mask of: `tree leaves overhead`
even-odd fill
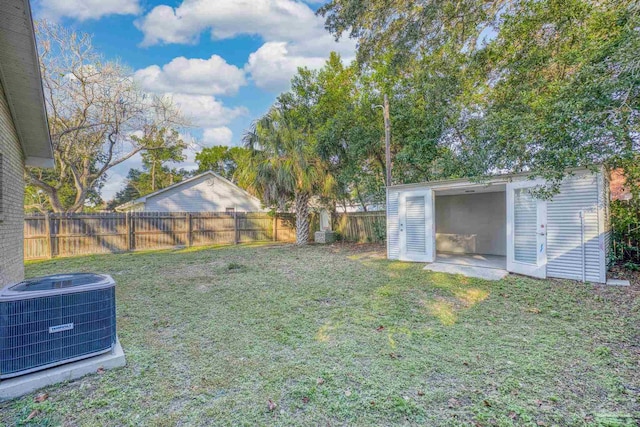
[[[446,1],[440,0],[386,0],[375,1],[361,0],[333,0],[321,7],[317,12],[326,18],[325,26],[337,39],[346,35],[358,40],[358,58],[360,63],[369,63],[372,59],[391,53],[393,63],[410,61],[416,57],[427,55],[448,45],[456,51],[474,51],[482,34],[492,30],[498,17],[511,2],[504,0],[483,1],[473,0]]]
[[[459,172],[458,162],[464,163],[464,175],[479,176],[499,172],[530,172],[550,180],[553,188],[571,167],[590,166],[596,163],[632,166],[637,159],[639,147],[640,51],[640,9],[636,1],[628,0],[587,1],[583,0],[531,0],[393,1],[333,0],[320,8],[319,13],[326,18],[326,26],[337,38],[346,35],[357,39],[359,68],[365,75],[381,61],[389,64],[385,80],[394,84],[378,85],[379,90],[392,92],[392,113],[401,104],[401,114],[396,114],[393,121],[394,138],[396,163],[412,164],[397,178],[404,182],[423,177],[429,179],[425,166],[430,160],[447,167],[439,168],[441,173],[454,176]],[[408,108],[402,101],[412,99],[413,108]],[[407,134],[398,142],[399,130]]]
[[[242,147],[214,146],[205,148],[196,154],[195,158],[198,165],[198,173],[209,171],[215,172],[229,180],[244,187],[243,183],[240,183],[237,173],[238,169],[243,167],[249,160],[250,150]]]

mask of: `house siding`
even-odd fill
[[[0,85],[0,144],[1,164],[0,185],[2,185],[1,197],[2,211],[0,215],[0,286],[23,280],[24,276],[23,255],[24,199],[24,157],[6,97],[1,84]]]
[[[228,208],[234,208],[239,212],[255,212],[263,210],[258,200],[247,195],[243,190],[224,180],[211,175],[205,175],[200,178],[175,187],[156,195],[147,197],[144,208],[144,212],[219,212],[224,211]]]

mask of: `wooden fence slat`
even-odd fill
[[[386,233],[386,213],[383,211],[376,211],[374,212],[362,212],[342,214],[336,214],[333,219],[334,226],[334,230],[340,233],[343,240],[353,242],[380,242],[384,240]]]
[[[165,213],[137,212],[133,213],[64,214],[26,215],[24,222],[24,260],[105,253],[109,253],[188,246],[198,246],[216,244],[233,244],[258,241],[295,242],[295,214],[281,213],[272,216],[263,212],[248,213],[208,212],[177,212]],[[333,219],[334,229],[339,232],[345,241],[363,242],[378,241],[386,223],[384,212],[336,214]],[[318,215],[311,215],[311,236],[319,227]]]

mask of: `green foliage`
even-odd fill
[[[173,129],[153,127],[142,137],[132,136],[133,140],[147,149],[142,154],[143,166],[144,170],[148,171],[150,176],[150,192],[163,188],[161,181],[166,180],[168,174],[169,181],[173,181],[172,175],[168,168],[162,167],[169,162],[181,162],[186,158],[182,152],[186,147],[186,143],[181,139],[177,130]]]
[[[626,200],[615,200],[610,202],[611,218],[611,225],[614,230],[626,231],[626,230],[631,229],[640,224],[640,202],[637,200],[624,201]]]
[[[72,31],[49,21],[35,22],[40,72],[43,83],[55,168],[49,169],[26,167],[25,181],[38,190],[28,190],[27,208],[60,212],[80,212],[101,203],[97,195],[110,170],[139,153],[154,168],[166,158],[175,158],[172,148],[162,143],[180,143],[176,130],[165,129],[177,127],[184,121],[168,97],[143,93],[132,77],[132,72],[117,61],[105,61],[92,45],[90,36]]]
[[[386,231],[386,223],[383,219],[378,221],[374,221],[372,225],[373,232],[375,241],[378,242],[382,242],[386,241],[387,234]]]
[[[238,169],[243,167],[249,160],[250,150],[242,147],[213,146],[213,147],[204,148],[197,154],[195,158],[198,165],[198,174],[207,171],[212,171],[232,181],[237,183],[237,178],[236,173]]]
[[[602,358],[607,358],[611,356],[611,350],[609,347],[605,346],[599,346],[594,349],[594,353],[598,356]]]
[[[638,198],[628,201],[617,200],[610,203],[611,215],[612,239],[614,244],[613,251],[613,262],[621,264],[626,268],[635,271],[640,263],[640,203]]]
[[[302,245],[307,243],[310,231],[309,214],[309,203],[312,197],[330,195],[335,185],[334,178],[327,164],[317,153],[317,140],[315,134],[318,123],[312,109],[316,89],[313,73],[302,68],[292,82],[292,90],[279,96],[275,105],[262,117],[254,122],[251,129],[244,135],[244,144],[251,152],[248,161],[239,174],[239,180],[247,185],[250,190],[262,196],[262,202],[283,211],[293,202],[296,215],[296,243]]]
[[[138,144],[147,148],[142,154],[142,170],[130,169],[123,189],[117,192],[113,200],[109,201],[107,208],[111,210],[120,205],[169,186],[187,177],[190,173],[184,169],[172,168],[167,164],[180,162],[185,159],[183,152],[187,144],[181,139],[179,134],[175,129],[160,127],[149,127],[142,137],[134,135],[132,139]]]
[[[597,163],[633,169],[637,179],[640,119],[640,15],[637,2],[631,0],[594,2],[582,0],[505,1],[464,0],[455,2],[334,0],[321,7],[319,13],[326,17],[326,27],[337,37],[347,34],[358,41],[358,67],[363,76],[373,76],[384,63],[384,79],[377,81],[377,91],[389,91],[392,98],[395,181],[430,179],[432,175],[480,177],[495,172],[528,172],[549,179],[551,192],[571,167],[589,167]]]
[[[302,70],[298,80],[294,80],[294,90],[279,96],[277,102],[266,115],[254,122],[252,129],[245,134],[244,141],[247,149],[251,150],[251,155],[246,166],[242,171],[241,179],[246,182],[256,193],[261,194],[266,204],[281,207],[292,201],[297,194],[320,195],[329,193],[333,184],[333,180],[325,163],[316,155],[316,141],[313,131],[315,123],[309,109],[312,92],[310,72]]]
[[[57,194],[57,202],[62,210],[67,210],[72,208],[76,202],[77,190],[75,187],[72,176],[67,175],[60,177],[56,171],[49,169],[39,169],[37,172],[39,180],[49,185],[58,187]],[[53,211],[50,196],[40,188],[31,184],[26,184],[25,189],[24,208],[26,212],[32,213],[39,212],[41,213]],[[87,212],[103,206],[103,202],[100,192],[106,181],[107,177],[103,176],[96,181],[91,189],[87,190],[83,210]],[[90,169],[94,170],[95,166]]]
[[[241,270],[246,268],[244,265],[237,262],[232,262],[227,265],[227,270],[232,271]]]
[[[314,118],[314,131],[319,155],[329,164],[337,183],[331,200],[344,205],[358,203],[366,209],[368,205],[385,203],[384,183],[386,172],[382,107],[384,91],[391,95],[390,117],[392,130],[391,150],[393,159],[393,183],[422,181],[461,175],[461,163],[456,160],[450,145],[441,143],[439,137],[455,112],[449,106],[459,90],[455,75],[441,77],[447,84],[438,85],[431,82],[429,76],[435,73],[434,68],[427,63],[415,65],[411,73],[401,76],[394,75],[389,59],[385,58],[376,61],[364,71],[355,65],[345,66],[338,55],[332,54],[323,68],[316,72],[301,69],[300,73],[313,89],[312,105],[308,108]]]

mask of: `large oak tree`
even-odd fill
[[[49,206],[44,207],[57,212],[77,212],[83,209],[89,196],[104,180],[110,170],[138,153],[167,149],[180,138],[163,138],[160,144],[155,136],[159,129],[170,129],[182,125],[183,121],[170,99],[145,93],[135,83],[129,70],[117,62],[104,61],[92,46],[90,36],[70,31],[61,26],[47,22],[36,22],[36,30],[45,98],[54,153],[55,170],[28,168],[25,172],[27,182],[37,189],[37,193],[45,196]]]

